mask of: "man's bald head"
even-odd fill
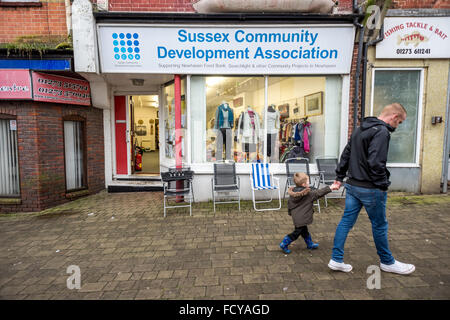
[[[399,124],[400,124],[404,121],[405,121],[407,114],[406,109],[399,103],[392,103],[392,104],[385,106],[382,110],[378,118],[382,120],[394,128],[397,128]]]
[[[380,114],[380,116],[390,116],[394,114],[401,115],[405,116],[406,118],[407,113],[406,109],[399,103],[392,103],[392,104],[385,106],[382,110]]]

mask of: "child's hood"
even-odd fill
[[[310,188],[300,187],[297,187],[293,188],[289,188],[288,191],[289,196],[294,197],[303,197],[307,195],[310,191]]]

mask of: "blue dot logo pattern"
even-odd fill
[[[141,51],[139,47],[140,42],[139,41],[139,33],[126,33],[120,32],[122,33],[112,33],[112,41],[114,48],[113,47],[114,53],[114,59],[117,61],[131,62],[132,61],[139,61],[141,58]]]

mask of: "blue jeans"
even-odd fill
[[[364,188],[347,184],[345,185],[346,191],[345,210],[340,222],[336,230],[334,240],[334,244],[332,252],[332,260],[339,262],[343,262],[344,250],[345,243],[348,233],[354,225],[357,219],[363,205],[367,212],[372,225],[372,232],[375,245],[382,264],[393,264],[395,261],[389,249],[388,236],[388,223],[386,217],[386,208],[387,192],[377,189]]]

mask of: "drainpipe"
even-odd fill
[[[375,45],[380,42],[384,39],[384,25],[382,25],[377,39],[369,41],[364,44],[363,55],[363,70],[362,79],[361,100],[361,116],[360,121],[361,123],[365,116],[365,111],[366,91],[366,84],[367,70],[367,66],[368,58],[367,60],[368,48],[371,46]]]
[[[360,76],[362,49],[363,51],[364,31],[365,29],[363,25],[357,22],[357,21],[356,17],[353,23],[353,24],[359,28],[359,36],[358,51],[356,71],[354,84],[355,88],[353,102],[354,113],[353,116],[353,130],[355,130],[357,126],[358,114],[359,89],[359,82]]]
[[[447,193],[448,174],[449,152],[450,152],[449,148],[450,130],[449,132],[450,120],[450,68],[449,66],[448,83],[447,94],[446,117],[445,121],[444,144],[443,164],[442,173],[443,171],[442,178],[442,191],[443,193]]]
[[[66,17],[67,31],[68,33],[66,34],[71,35],[72,33],[72,21],[71,8],[71,4],[70,0],[65,0]]]

